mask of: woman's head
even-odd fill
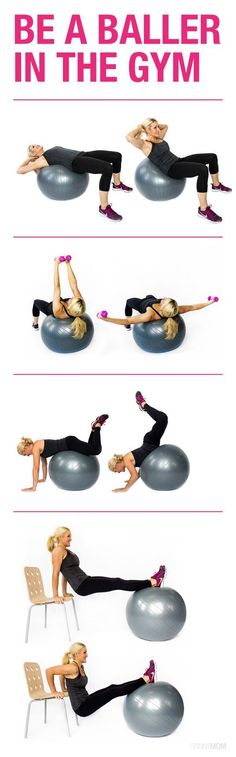
[[[70,301],[66,306],[66,309],[69,315],[75,319],[71,325],[71,329],[73,333],[74,338],[78,339],[82,339],[86,332],[87,328],[86,322],[79,317],[84,314],[86,309],[85,301],[81,298],[72,297]]]
[[[35,144],[28,146],[28,157],[33,159],[37,159],[39,157],[43,154],[44,150],[43,146]]]
[[[146,136],[151,139],[151,138],[155,138],[160,136],[160,130],[157,119],[152,118],[148,118],[143,121],[141,125],[145,136]]]
[[[23,436],[17,446],[17,450],[18,454],[25,456],[28,456],[32,454],[33,450],[33,446],[34,442],[31,438],[24,437]]]
[[[54,532],[54,534],[49,537],[47,541],[47,547],[50,552],[52,552],[56,546],[62,546],[66,548],[70,545],[71,541],[72,538],[70,529],[66,527],[58,527]]]
[[[62,659],[63,664],[66,664],[76,662],[79,664],[82,664],[86,662],[87,658],[87,650],[86,646],[82,643],[76,643],[72,644],[68,652],[63,656],[63,661]]]
[[[164,326],[164,330],[166,334],[166,340],[173,340],[178,332],[178,321],[174,319],[178,312],[178,306],[177,302],[173,299],[169,298],[162,298],[159,308],[159,313],[161,317],[166,319]]]
[[[108,467],[110,471],[119,473],[125,471],[125,467],[123,455],[119,454],[114,454],[110,460],[108,462]]]

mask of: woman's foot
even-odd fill
[[[145,671],[143,675],[143,676],[148,678],[149,679],[149,683],[153,683],[155,682],[155,678],[156,666],[154,660],[150,660],[149,666]]]
[[[36,330],[39,330],[39,325],[36,323],[32,323],[32,328]]]
[[[92,424],[91,423],[92,431],[98,424],[101,428],[102,427],[108,418],[110,416],[107,414],[101,414],[103,415],[98,416]]]
[[[156,584],[157,588],[160,588],[163,582],[164,578],[166,574],[166,567],[163,565],[162,564],[159,568],[159,570],[150,577],[155,580],[156,580],[157,583]]]
[[[113,190],[123,190],[121,191],[125,192],[129,193],[133,191],[133,188],[130,187],[126,185],[125,185],[121,180],[119,184],[115,184],[113,181],[112,186]]]
[[[135,395],[136,399],[136,403],[137,403],[141,411],[142,410],[145,409],[141,406],[146,403],[146,401],[143,396],[141,392],[138,390]]]
[[[220,182],[218,185],[216,185],[212,184],[212,190],[215,191],[228,192],[232,192],[232,189],[228,187],[227,187]]]
[[[198,210],[198,215],[212,222],[217,223],[222,221],[222,217],[221,217],[214,212],[211,207],[212,206],[207,206],[206,210],[205,208],[204,210],[199,207]]]
[[[99,213],[110,220],[115,221],[120,221],[122,220],[122,216],[112,209],[111,204],[108,204],[104,210],[101,206],[100,204],[99,209]]]

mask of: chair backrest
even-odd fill
[[[40,695],[44,692],[44,688],[42,676],[40,667],[37,663],[31,662],[24,662],[24,668],[29,694],[31,698],[35,698]]]
[[[30,601],[33,603],[37,603],[37,602],[46,598],[45,595],[43,583],[41,573],[38,567],[24,567],[24,571],[27,584]]]

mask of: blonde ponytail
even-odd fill
[[[69,664],[74,662],[74,655],[80,651],[81,649],[85,648],[85,644],[80,642],[79,643],[75,642],[77,643],[72,644],[68,652],[65,653],[62,659],[62,664]]]
[[[76,317],[71,325],[71,330],[73,333],[73,338],[78,339],[82,339],[87,331],[87,325],[85,321],[81,318],[80,317]]]
[[[74,318],[74,320],[71,325],[71,330],[75,339],[82,339],[85,334],[87,330],[87,324],[80,316],[85,313],[86,307],[85,301],[81,297],[77,298],[73,297],[71,301],[66,307],[66,310],[69,315]]]
[[[172,318],[167,318],[164,324],[163,328],[166,333],[166,335],[165,339],[168,340],[173,340],[176,336],[178,332],[178,322]]]
[[[58,545],[59,541],[59,537],[64,535],[65,534],[70,532],[70,529],[66,527],[58,527],[55,531],[53,535],[49,536],[48,540],[47,541],[47,548],[49,552],[53,552],[54,548]]]

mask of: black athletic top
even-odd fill
[[[179,158],[170,151],[168,143],[164,140],[159,143],[153,143],[151,151],[148,157],[151,162],[157,167],[165,174],[167,175],[170,168]]]
[[[82,676],[78,673],[77,677],[73,679],[65,678],[68,693],[73,710],[76,712],[83,701],[88,697],[88,693],[86,690],[86,686],[88,682],[88,679],[86,675]]]
[[[50,457],[59,452],[63,451],[68,450],[67,441],[66,443],[66,438],[61,438],[63,439],[45,439],[44,442],[44,449],[40,456],[44,458]]]
[[[66,579],[75,592],[86,577],[87,579],[87,575],[80,567],[80,561],[78,556],[74,553],[68,549],[66,555],[61,564],[60,571]]]
[[[142,299],[141,304],[142,312],[144,313],[148,307],[151,307],[156,313],[155,308],[152,307],[154,303],[160,304],[161,300],[161,298],[159,299],[152,295],[147,295],[146,297]]]
[[[53,302],[50,302],[48,308],[48,315],[52,315],[52,317],[56,318],[56,316],[54,316],[53,309]],[[61,296],[60,300],[62,304],[65,303],[67,303],[69,298],[62,298]],[[65,307],[65,312],[68,316],[68,314]],[[70,315],[69,317],[71,317]]]
[[[153,444],[146,442],[144,442],[141,447],[131,451],[134,457],[136,467],[140,467],[145,458],[155,449],[156,449],[158,445],[157,444]]]
[[[72,165],[73,161],[81,152],[81,151],[64,148],[59,146],[54,147],[47,150],[43,153],[43,157],[45,158],[49,165],[62,165],[68,169],[72,171]]]

